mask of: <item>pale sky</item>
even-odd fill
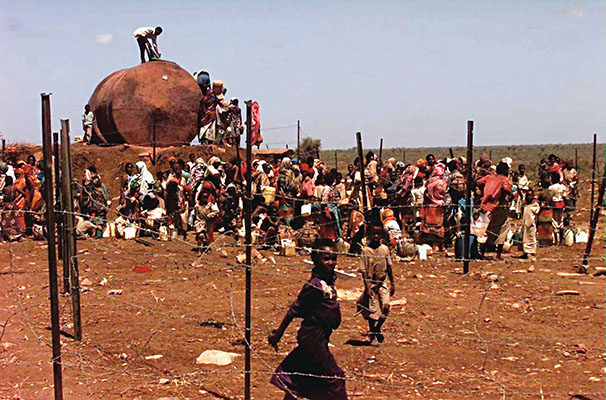
[[[606,1],[509,0],[505,1],[255,1],[153,1],[0,1],[0,132],[9,141],[41,143],[40,92],[51,92],[53,130],[59,129],[59,118],[70,118],[73,135],[79,134],[81,111],[98,82],[113,71],[138,64],[138,48],[132,33],[137,27],[162,25],[164,32],[157,40],[164,59],[174,61],[190,72],[202,69],[210,70],[211,78],[223,80],[230,96],[260,101],[262,128],[290,127],[264,130],[265,142],[276,148],[296,140],[296,120],[300,119],[305,135],[322,139],[323,148],[349,148],[355,146],[355,131],[362,131],[366,147],[377,147],[382,136],[386,147],[410,147],[465,144],[467,119],[475,120],[475,140],[478,145],[589,142],[596,131],[602,140],[606,133]]]

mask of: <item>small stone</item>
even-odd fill
[[[557,369],[561,368],[561,364],[557,364],[552,368]]]
[[[209,364],[223,366],[231,364],[233,361],[239,354],[235,353],[225,352],[217,350],[206,350],[200,354],[200,355],[196,360],[196,364]]]
[[[562,277],[580,277],[585,275],[583,274],[577,273],[559,272],[555,275]]]
[[[161,385],[167,384],[171,381],[170,380],[165,378],[161,378],[158,383]]]
[[[8,350],[11,346],[12,347],[16,346],[16,344],[9,342],[2,342],[0,345],[4,350]]]
[[[86,278],[82,280],[80,284],[82,286],[90,286],[94,283],[91,281],[87,278]]]
[[[528,267],[527,271],[530,273],[534,272],[535,271],[535,267],[532,265]]]
[[[594,376],[588,378],[589,382],[600,382],[601,380],[600,378],[596,377],[592,377]]]
[[[390,301],[390,305],[393,306],[403,306],[407,304],[407,299],[405,298],[400,298],[402,299],[398,299]]]
[[[584,344],[577,344],[576,347],[576,352],[580,354],[584,354],[587,353],[588,349]]]

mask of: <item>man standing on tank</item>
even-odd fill
[[[145,54],[147,51],[148,58],[150,62],[155,59],[159,59],[161,55],[158,49],[157,42],[157,37],[163,32],[162,28],[158,26],[155,29],[151,27],[141,27],[134,31],[134,35],[137,41],[140,51],[141,63],[145,63]],[[150,38],[152,43],[149,42]]]

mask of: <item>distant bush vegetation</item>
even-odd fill
[[[483,153],[490,155],[492,160],[496,162],[505,157],[512,157],[514,169],[520,164],[525,164],[529,174],[534,174],[538,169],[540,160],[547,157],[552,153],[564,160],[571,158],[575,160],[575,148],[577,151],[579,172],[584,176],[591,176],[592,148],[591,142],[581,144],[555,144],[521,145],[481,146],[474,147],[474,159],[478,158]],[[393,156],[396,160],[413,163],[420,158],[424,158],[429,153],[433,154],[438,158],[444,158],[449,157],[449,147],[404,148],[383,148],[383,161]],[[352,148],[345,150],[336,150],[338,167],[339,171],[345,171],[348,164],[352,163],[357,155],[357,148]],[[596,161],[601,175],[605,158],[605,144],[598,144]],[[335,162],[335,150],[320,150],[321,158],[333,168]],[[452,147],[455,157],[466,156],[467,148],[463,147]],[[371,150],[378,155],[379,150],[375,148],[364,148],[364,154]]]

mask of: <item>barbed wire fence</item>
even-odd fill
[[[485,359],[489,357],[485,349],[487,345],[505,346],[522,341],[529,341],[523,336],[511,336],[504,340],[497,340],[481,337],[462,337],[457,334],[445,334],[436,330],[435,332],[424,330],[416,337],[411,337],[410,332],[416,332],[413,322],[403,320],[397,316],[390,316],[391,323],[404,327],[409,327],[407,335],[396,331],[394,339],[404,337],[420,341],[435,340],[452,340],[458,344],[467,342],[471,348],[485,352]],[[141,341],[140,347],[132,351],[135,355],[132,361],[140,360],[145,353],[145,349],[159,329],[161,325],[172,319],[182,319],[179,315],[183,310],[177,310],[177,304],[171,305],[167,311],[150,308],[142,304],[128,302],[117,296],[93,290],[84,293],[100,299],[117,302],[138,312],[145,312],[157,318],[157,325],[151,329],[148,337]],[[264,366],[261,371],[250,371],[256,376],[269,376],[272,372],[272,360],[266,360],[269,351],[266,346],[259,348],[250,343],[243,344],[251,349],[252,353]],[[234,262],[212,262],[201,260],[200,262],[208,272],[199,279],[230,269],[243,271],[247,266]],[[393,384],[362,376],[352,371],[348,371],[348,382],[355,384],[363,383],[382,386],[389,389],[410,389],[410,385]],[[242,314],[236,311],[232,296],[241,291],[234,287],[234,277],[229,274],[229,291],[230,305],[229,312],[232,318],[232,322],[240,334],[244,331],[239,323]],[[255,268],[255,274],[266,276],[274,280],[288,280],[302,285],[306,282],[303,278]],[[541,337],[536,339],[539,343],[526,343],[523,345],[542,350],[553,348],[556,341],[563,341],[562,337]],[[82,360],[77,363],[63,363],[64,367],[74,368],[82,370],[98,368],[85,361],[81,350],[72,354]],[[501,391],[480,391],[480,393],[493,395],[505,393],[519,395],[536,395],[536,392],[504,389]],[[189,378],[211,374],[220,374],[241,376],[243,370],[223,372],[195,371]],[[35,338],[46,346],[51,346],[38,336],[30,318],[26,318],[24,323]],[[519,265],[518,261],[506,260],[505,265],[496,275],[501,277],[512,265]],[[95,245],[113,249],[113,245],[102,239],[95,241]],[[10,265],[11,277],[16,273],[13,268],[13,250],[9,242]],[[85,342],[83,347],[90,347],[105,353],[102,345]],[[258,333],[257,338],[266,336],[267,332],[265,327],[260,326],[253,329]],[[478,331],[477,325],[481,314],[481,303],[475,314],[474,330]],[[275,268],[292,268],[292,264],[287,261],[276,264]],[[150,378],[159,380],[165,378],[168,374],[159,371]],[[574,340],[601,340],[600,335],[571,339]],[[149,380],[150,375],[129,372],[130,375]],[[444,388],[431,388],[431,391],[458,392]],[[482,299],[490,290],[491,281],[488,281]],[[436,265],[443,266],[448,264],[443,260],[436,260]],[[448,291],[448,286],[439,284],[434,286]],[[355,329],[346,329],[341,332],[360,333]],[[23,313],[34,307],[22,305]],[[567,395],[563,393],[548,393],[548,396]],[[570,261],[569,257],[556,258],[561,261]],[[602,350],[598,347],[588,349],[593,352]],[[490,262],[489,265],[503,265],[503,263]],[[461,289],[460,282],[451,287]],[[193,323],[199,322],[197,318],[190,317]],[[67,299],[63,307],[65,309],[69,303]],[[476,391],[459,391],[472,394]],[[116,374],[125,372],[121,368]],[[424,288],[433,286],[425,283]],[[604,260],[600,256],[594,259]],[[336,377],[324,377],[328,380]],[[181,376],[176,372],[173,376]],[[198,383],[190,383],[196,387]],[[447,263],[452,266],[452,260]]]
[[[91,376],[98,370],[104,371],[102,380],[118,379],[122,375],[141,381],[170,379],[179,383],[174,392],[179,393],[179,386],[195,392],[203,390],[219,398],[233,398],[240,397],[230,384],[247,374],[267,380],[274,372],[277,357],[267,345],[257,344],[259,339],[267,337],[268,327],[256,324],[250,327],[256,340],[243,340],[247,327],[242,326],[242,312],[238,311],[234,300],[242,291],[235,282],[239,274],[248,271],[264,277],[278,285],[274,289],[309,284],[287,259],[272,264],[268,271],[259,260],[244,263],[214,260],[202,257],[189,268],[204,268],[206,273],[196,275],[196,282],[204,282],[206,278],[225,273],[229,281],[226,291],[234,337],[239,338],[237,345],[250,352],[256,363],[251,369],[235,368],[228,370],[182,372],[161,368],[145,358],[146,351],[163,326],[174,320],[187,320],[192,323],[200,323],[197,317],[183,317],[183,306],[177,302],[163,308],[164,302],[156,300],[157,308],[126,300],[119,295],[97,290],[82,290],[78,285],[70,289],[98,301],[118,302],[123,308],[126,317],[128,310],[153,316],[154,320],[149,332],[130,352],[133,356],[119,357],[120,368],[104,365],[92,360],[95,353],[108,364],[117,363],[115,349],[89,340],[84,332],[83,341],[70,343],[63,347],[62,359],[52,358],[50,363],[63,365],[69,375],[77,373],[85,380],[88,395],[95,396],[91,386]],[[541,351],[559,346],[567,348],[561,336],[528,338],[523,332],[519,335],[513,334],[497,339],[486,336],[490,331],[479,327],[483,305],[495,282],[490,279],[479,279],[471,275],[451,285],[424,282],[423,288],[441,290],[480,289],[478,305],[474,312],[473,331],[466,336],[437,329],[427,329],[424,325],[391,314],[388,321],[399,328],[393,334],[394,339],[443,342],[447,340],[483,354],[483,361],[478,375],[462,377],[460,372],[443,373],[440,384],[402,376],[398,377],[412,383],[399,383],[393,371],[389,374],[366,373],[363,369],[354,368],[346,370],[346,377],[298,374],[320,379],[344,379],[355,388],[354,394],[377,387],[387,390],[411,390],[420,393],[448,393],[469,396],[527,397],[537,395],[537,391],[513,387],[510,381],[497,379],[484,369],[490,356],[490,346],[511,346],[524,341],[524,346]],[[46,304],[47,299],[25,305],[22,292],[14,279],[21,274],[45,273],[37,270],[14,270],[14,244],[8,242],[9,261],[8,265],[11,282],[10,293],[17,293],[18,310],[13,312],[3,321],[0,342],[11,320],[21,314],[19,321],[43,348],[53,348],[40,334],[34,318],[39,318],[40,314],[32,316],[30,312]],[[466,260],[484,268],[498,268],[497,278],[511,272],[511,266],[520,265],[519,260],[488,261]],[[453,258],[433,258],[425,262],[434,268],[453,267]],[[64,321],[72,303],[71,295],[62,298],[60,318]],[[258,246],[253,243],[221,244],[237,251],[246,250]],[[577,257],[561,256],[557,255],[540,259],[551,262],[578,261]],[[93,217],[77,212],[50,208],[55,215]],[[541,396],[561,398],[570,395],[570,391],[550,391],[543,393],[541,388]],[[567,338],[571,340],[603,341],[602,335],[585,335]],[[117,250],[112,240],[99,239],[94,241],[95,246],[105,246],[107,250]],[[603,392],[583,392],[589,383],[585,382],[575,391],[588,396],[603,396]],[[85,253],[68,254],[67,269],[73,260],[84,257]],[[345,327],[337,331],[341,333],[360,334],[360,330]],[[178,238],[174,241],[185,247],[195,248],[193,243]],[[232,379],[227,385],[223,380],[209,382],[210,377]],[[356,256],[347,252],[334,251],[337,255],[345,257]],[[587,348],[587,351],[598,352],[604,350],[599,346]],[[37,363],[19,362],[19,365],[35,367]],[[310,251],[307,246],[295,246],[298,251]],[[604,257],[594,257],[588,259],[603,263]],[[148,251],[142,251],[141,257],[154,256]],[[281,313],[283,306],[278,304],[271,305]],[[521,374],[508,380],[524,379],[526,375]],[[62,275],[55,272],[51,279],[60,279]],[[152,229],[141,228],[149,233],[160,234]],[[127,387],[119,394],[126,395],[131,390]],[[62,330],[61,334],[70,339],[68,331]],[[138,285],[138,281],[129,282],[124,280],[125,284]],[[444,387],[447,380],[454,387]],[[488,381],[491,388],[481,388]],[[42,212],[22,211],[41,215]],[[92,268],[89,273],[97,274]]]

